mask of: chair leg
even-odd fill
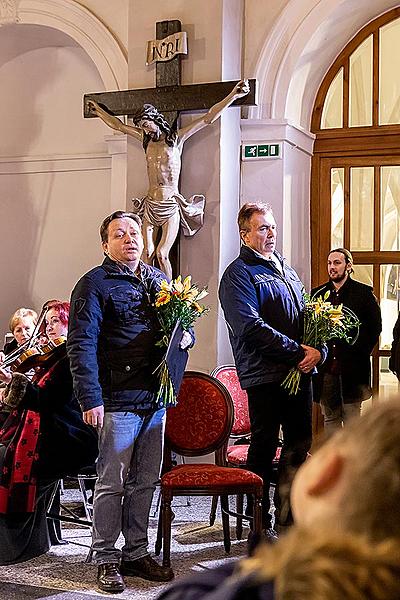
[[[213,526],[215,522],[216,516],[217,507],[218,503],[218,496],[213,496],[212,499],[211,512],[210,510],[209,522],[210,526]]]
[[[229,503],[228,496],[224,495],[220,497],[223,528],[224,538],[224,547],[226,552],[229,553],[231,548],[230,537],[230,530],[229,515],[227,511],[229,510]]]
[[[163,549],[163,567],[170,567],[171,530],[171,523],[172,517],[171,502],[172,498],[169,494],[167,498],[163,494],[161,508],[162,515]]]
[[[155,555],[158,556],[160,555],[162,547],[163,529],[163,513],[162,508],[159,512],[158,526],[157,530],[157,534],[155,546]],[[158,504],[161,497],[161,489],[160,491],[160,495],[158,501],[157,499],[157,504]]]
[[[236,532],[237,540],[241,540],[242,539],[243,527],[243,520],[241,516],[238,516],[243,514],[243,494],[238,494],[236,498],[236,511],[238,514],[236,524]]]
[[[86,518],[89,522],[93,520],[93,504],[89,502],[88,494],[86,486],[85,479],[83,478],[78,475],[77,480],[78,478],[78,483],[80,491],[82,496],[84,509]]]
[[[253,533],[261,535],[262,531],[262,497],[255,494],[254,497],[254,501],[253,524]]]
[[[158,494],[156,502],[153,513],[150,516],[153,518],[155,518],[160,508],[161,500],[161,489],[158,484],[156,490],[155,494],[156,493],[158,492]],[[158,487],[158,491],[157,489]]]

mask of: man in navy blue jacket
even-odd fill
[[[93,539],[94,561],[99,565],[97,582],[101,590],[116,593],[124,590],[123,575],[137,576],[154,581],[169,581],[173,576],[172,569],[162,567],[149,555],[147,547],[147,528],[153,492],[160,475],[165,419],[165,407],[156,405],[158,380],[154,372],[162,359],[163,351],[155,345],[161,336],[160,327],[154,307],[155,297],[165,276],[161,271],[140,261],[143,247],[140,218],[136,214],[117,211],[104,220],[100,232],[105,258],[104,262],[87,273],[80,279],[72,293],[69,331],[67,345],[74,385],[74,390],[83,412],[84,421],[99,430],[99,457],[97,465],[98,478],[94,496]],[[192,342],[192,336],[185,331],[180,348],[187,348]],[[114,546],[122,531],[125,541],[122,551]]]
[[[316,349],[300,343],[303,306],[303,286],[297,274],[276,251],[276,223],[270,206],[262,203],[247,203],[241,209],[238,216],[239,231],[243,245],[239,257],[228,266],[221,280],[219,294],[228,327],[230,340],[241,386],[247,391],[251,426],[251,439],[247,463],[248,468],[264,479],[263,525],[268,535],[275,535],[270,529],[271,523],[269,491],[272,474],[272,462],[277,449],[280,426],[283,432],[283,443],[274,498],[275,512],[275,527],[279,529],[293,523],[290,505],[290,485],[297,468],[304,462],[312,440],[312,395],[310,374],[321,359],[321,353]],[[298,394],[292,397],[281,385],[292,366],[296,366],[304,373]]]

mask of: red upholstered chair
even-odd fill
[[[226,458],[228,466],[246,468],[249,443],[245,440],[250,438],[250,420],[248,408],[248,400],[247,393],[241,388],[238,377],[235,365],[226,365],[215,368],[211,375],[225,386],[229,393],[232,399],[234,408],[234,420],[230,438],[238,440],[232,445],[228,445]],[[242,534],[243,494],[237,496],[237,522],[236,529],[237,539],[241,539]],[[215,519],[217,503],[214,498],[210,515],[210,526],[214,523]],[[281,447],[278,447],[273,463],[275,469],[277,469],[281,451]],[[243,437],[245,443],[240,443]]]
[[[226,449],[233,422],[233,406],[231,397],[224,386],[214,378],[206,374],[192,371],[187,371],[184,376],[176,407],[168,409],[167,414],[165,439],[166,443],[166,459],[174,452],[184,457],[204,456],[214,452],[215,463],[193,463],[174,466],[165,472],[161,479],[161,508],[156,547],[156,555],[160,554],[163,545],[163,566],[170,566],[171,523],[171,504],[173,496],[212,496],[221,499],[222,520],[224,535],[224,545],[226,552],[230,552],[229,517],[228,495],[251,494],[254,498],[255,511],[254,522],[254,532],[261,532],[262,478],[244,469],[230,468],[226,466]]]

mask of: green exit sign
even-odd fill
[[[257,143],[253,144],[242,144],[242,160],[258,160],[276,158],[281,158],[282,154],[281,143]]]

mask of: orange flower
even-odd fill
[[[155,306],[158,307],[166,304],[170,301],[171,297],[171,294],[168,292],[159,292],[157,295],[156,301],[155,302]]]

